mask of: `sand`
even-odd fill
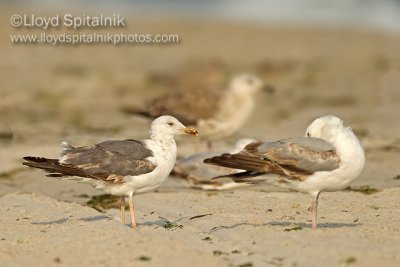
[[[137,266],[237,266],[248,263],[254,266],[319,266],[323,262],[325,266],[396,266],[400,260],[398,253],[400,248],[398,215],[400,190],[396,188],[370,195],[353,192],[323,193],[320,202],[320,228],[316,231],[310,229],[309,197],[298,193],[275,193],[240,191],[211,194],[204,192],[165,192],[136,197],[137,219],[139,226],[135,231],[117,221],[117,210],[109,210],[105,216],[90,208],[73,203],[61,202],[39,194],[29,193],[15,193],[0,197],[0,208],[3,215],[0,220],[2,227],[0,252],[3,266],[19,266],[29,264],[44,266],[59,264],[67,266],[88,266],[92,265],[111,266],[132,264]],[[171,222],[171,228],[166,228],[166,220]],[[190,219],[198,215],[206,216]]]
[[[0,175],[0,265],[69,266],[320,266],[400,266],[399,180],[400,125],[398,121],[400,97],[400,37],[392,34],[344,29],[320,29],[237,24],[225,22],[203,22],[162,19],[155,21],[137,21],[132,19],[136,32],[177,32],[182,38],[181,44],[166,46],[56,46],[13,46],[6,37],[15,30],[6,26],[0,44],[2,52],[0,88]],[[91,197],[102,193],[84,184],[47,178],[40,171],[30,170],[20,165],[22,157],[26,155],[58,157],[60,141],[66,140],[75,145],[85,145],[111,138],[142,138],[147,135],[148,121],[122,113],[119,107],[135,104],[166,91],[178,89],[197,90],[205,86],[219,86],[233,74],[244,71],[255,73],[276,89],[275,95],[260,95],[254,115],[236,137],[216,143],[216,150],[225,150],[238,138],[244,136],[268,140],[303,135],[306,127],[314,117],[330,113],[340,116],[358,134],[367,152],[367,165],[360,177],[350,186],[354,189],[361,188],[361,192],[349,191],[322,194],[319,209],[319,230],[310,230],[310,197],[299,193],[287,192],[267,186],[224,192],[207,192],[190,189],[185,183],[172,177],[154,193],[135,197],[138,227],[135,231],[117,221],[118,209],[110,208],[99,212],[86,204]],[[193,153],[193,138],[180,138],[178,155],[183,156]],[[11,11],[2,11],[1,25],[7,25]],[[206,216],[189,219],[198,215]]]

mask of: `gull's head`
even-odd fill
[[[175,118],[173,116],[165,115],[157,118],[152,122],[150,130],[150,135],[165,136],[173,136],[183,134],[187,134],[199,136],[198,135],[197,129],[186,127],[180,122]]]
[[[230,85],[230,90],[235,93],[246,94],[253,94],[263,89],[264,85],[263,81],[256,76],[251,74],[240,74],[232,78]]]
[[[343,127],[343,120],[335,116],[331,115],[326,115],[328,116],[323,116],[316,119],[309,125],[306,131],[306,137],[310,137],[319,138],[330,141],[335,141],[336,137],[339,132]]]
[[[230,152],[231,154],[235,154],[240,152],[241,151],[249,144],[255,142],[257,142],[257,140],[252,138],[242,138],[238,140],[237,141],[234,146],[234,147]]]

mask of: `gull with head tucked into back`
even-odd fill
[[[364,151],[357,137],[349,127],[345,127],[341,119],[331,115],[316,118],[306,130],[306,137],[299,137],[279,140],[272,142],[255,142],[248,145],[240,152],[235,154],[225,154],[207,159],[203,162],[235,169],[246,170],[229,176],[236,182],[260,183],[264,182],[310,194],[313,198],[312,207],[312,228],[317,228],[317,213],[318,197],[322,191],[335,191],[343,189],[359,176],[365,165],[365,156]]]
[[[198,133],[195,129],[186,127],[174,117],[170,116],[161,116],[154,120],[151,125],[150,132],[150,139],[139,141],[130,139],[124,140],[108,140],[89,147],[74,147],[65,142],[62,143],[61,159],[51,159],[39,157],[25,157],[23,164],[30,167],[42,169],[48,172],[47,176],[52,177],[61,177],[90,183],[98,189],[101,189],[110,194],[121,196],[121,202],[120,211],[121,221],[125,224],[125,197],[129,197],[129,204],[132,228],[136,227],[133,202],[133,195],[142,194],[152,191],[162,184],[168,177],[174,166],[176,160],[177,148],[174,138],[175,135],[183,134],[198,135]]]

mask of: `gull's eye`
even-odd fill
[[[310,133],[308,131],[306,135],[308,136],[306,137],[310,137]]]
[[[167,123],[169,126],[173,126],[175,124],[173,122],[169,122]]]

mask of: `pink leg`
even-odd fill
[[[125,196],[121,196],[120,201],[120,219],[123,224],[125,224]]]
[[[212,151],[213,147],[213,142],[209,140],[207,142],[207,147],[209,152]]]
[[[131,222],[131,226],[132,228],[136,228],[137,225],[136,225],[134,213],[133,197],[133,195],[130,195],[129,198],[129,206],[130,210]]]
[[[317,227],[317,211],[318,203],[318,199],[320,192],[318,192],[318,193],[315,197],[312,203],[312,229],[316,229]]]
[[[195,148],[196,152],[200,152],[201,150],[201,138],[197,138],[197,142],[195,144]]]

